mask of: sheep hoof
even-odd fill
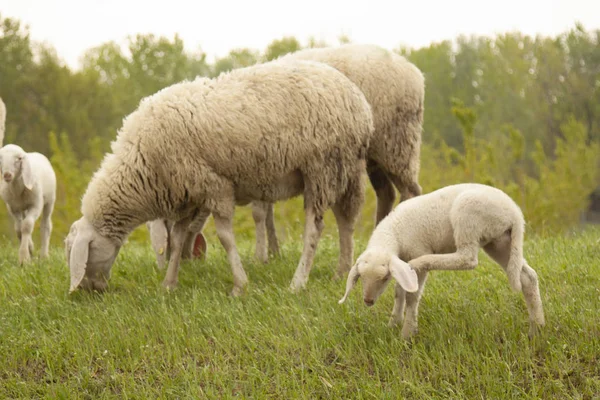
[[[539,335],[544,325],[545,324],[538,324],[534,322],[531,322],[530,325],[528,335],[530,339],[532,339],[538,335]]]
[[[234,287],[230,293],[231,296],[234,297],[238,297],[242,295],[243,293],[243,289],[238,287]]]
[[[303,290],[306,286],[306,282],[299,279],[294,278],[290,285],[290,289],[293,293],[297,293]]]
[[[177,287],[177,282],[175,281],[169,281],[165,280],[164,282],[163,280],[162,286],[169,291],[175,290]]]
[[[268,256],[266,253],[260,252],[256,252],[255,256],[257,260],[263,263],[263,264],[267,264],[268,262]]]
[[[402,324],[403,320],[401,317],[397,317],[393,316],[389,318],[388,327],[393,328],[399,325],[400,324]]]

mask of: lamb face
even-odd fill
[[[80,287],[86,290],[95,290],[102,291],[107,288],[110,272],[115,259],[120,249],[120,245],[114,241],[99,234],[86,218],[82,217],[77,221],[72,224],[70,231],[65,241],[65,247],[67,262],[70,269],[71,278],[70,293]]]
[[[418,290],[418,278],[416,272],[405,262],[401,260],[395,255],[381,249],[373,248],[367,250],[359,257],[349,273],[346,288],[346,292],[340,303],[344,302],[352,288],[359,278],[362,278],[363,286],[363,300],[367,306],[372,306],[383,292],[393,277],[402,287],[406,292],[414,292]]]

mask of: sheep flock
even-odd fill
[[[166,268],[163,285],[168,291],[177,287],[181,259],[203,257],[208,247],[202,231],[208,218],[213,217],[219,242],[225,250],[233,278],[232,296],[243,296],[249,280],[236,244],[233,219],[236,206],[251,206],[256,230],[255,257],[264,263],[281,251],[275,228],[274,203],[302,195],[304,203],[303,248],[288,288],[293,293],[306,289],[324,224],[324,213],[331,208],[339,232],[339,261],[332,278],[347,282],[342,304],[361,279],[364,304],[372,306],[392,279],[395,283],[395,301],[389,325],[403,324],[402,337],[409,338],[416,334],[418,306],[428,273],[435,270],[463,270],[476,268],[481,247],[505,270],[511,288],[523,294],[529,316],[532,337],[545,324],[536,271],[523,258],[524,218],[517,204],[501,190],[481,184],[457,184],[422,195],[419,179],[421,136],[424,117],[425,78],[418,68],[400,55],[377,46],[348,44],[336,47],[303,50],[266,62],[224,73],[213,79],[201,77],[171,85],[141,100],[137,109],[128,115],[81,199],[81,218],[73,222],[64,243],[66,262],[70,272],[70,292],[81,290],[101,291],[108,290],[112,266],[129,234],[140,225],[147,224],[158,268]],[[48,256],[57,181],[51,164],[44,155],[25,151],[14,143],[0,148],[0,194],[12,217],[19,242],[19,263],[28,264],[33,254],[32,232],[36,220],[40,219],[41,257]],[[355,260],[353,232],[364,202],[365,174],[377,196],[376,225],[365,251]],[[0,99],[0,139],[4,139],[6,108]],[[401,200],[395,209],[397,191]]]

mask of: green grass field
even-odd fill
[[[247,398],[310,399],[321,398],[500,399],[595,399],[600,398],[600,257],[599,228],[557,238],[527,240],[524,254],[538,274],[548,324],[539,337],[529,341],[527,315],[522,296],[511,291],[502,270],[481,253],[479,268],[471,272],[431,272],[420,308],[420,332],[411,344],[400,339],[400,329],[386,327],[394,296],[391,286],[373,308],[364,307],[358,289],[344,305],[337,304],[346,283],[331,279],[338,255],[337,237],[328,234],[321,241],[307,291],[294,296],[288,289],[301,249],[299,240],[285,240],[283,255],[264,266],[253,261],[251,240],[240,241],[240,250],[251,282],[246,295],[231,299],[232,276],[223,250],[212,240],[207,261],[183,264],[178,289],[170,294],[160,287],[164,272],[156,270],[149,245],[127,244],[114,265],[110,291],[102,295],[78,292],[68,296],[69,275],[62,248],[55,248],[50,259],[24,267],[17,266],[17,249],[14,243],[0,249],[0,398]],[[362,239],[357,245],[359,252],[365,247]]]

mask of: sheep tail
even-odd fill
[[[511,231],[511,241],[510,256],[507,267],[507,273],[510,285],[515,291],[520,292],[521,290],[521,271],[524,263],[523,254],[524,226],[523,222],[518,222],[513,225]]]

